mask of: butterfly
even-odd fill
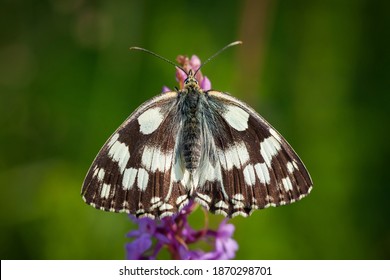
[[[210,58],[195,71],[176,66],[185,76],[182,88],[163,93],[145,102],[133,112],[105,143],[96,157],[86,176],[82,189],[82,196],[85,202],[98,209],[114,212],[125,212],[141,217],[162,218],[176,214],[193,200],[213,213],[231,217],[240,216],[248,217],[254,210],[292,203],[306,196],[312,190],[312,181],[308,172],[303,163],[285,139],[262,117],[248,105],[227,93],[214,90],[205,90],[200,87],[197,74],[201,67],[226,48],[242,42],[233,42],[222,49]],[[144,49],[136,48],[150,53],[170,63],[176,65],[165,58]]]

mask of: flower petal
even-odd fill
[[[151,247],[152,243],[151,236],[147,235],[148,234],[143,234],[132,242],[127,244],[126,246],[126,250],[127,254],[126,255],[127,259],[131,260],[135,260],[144,259],[143,253],[144,253]]]
[[[162,91],[162,93],[170,92],[171,91],[170,88],[166,87],[168,86],[163,86]]]
[[[211,83],[209,79],[205,76],[204,76],[200,84],[200,87],[204,90],[206,91],[211,89]]]
[[[198,56],[194,55],[193,54],[190,60],[190,65],[192,69],[194,72],[198,70],[198,69],[201,65],[201,61]]]

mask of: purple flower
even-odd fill
[[[231,224],[227,224],[227,220],[225,219],[220,225],[215,238],[215,244],[216,252],[220,254],[218,259],[231,259],[235,257],[235,253],[238,249],[238,245],[236,241],[232,238],[232,236],[234,232],[234,226]]]
[[[132,242],[127,244],[126,247],[127,256],[125,257],[128,259],[152,259],[152,256],[148,256],[144,255],[149,248],[151,247],[152,243],[152,241],[151,236],[147,235],[148,234],[143,234],[138,237]]]
[[[192,70],[194,74],[199,68],[201,66],[201,62],[199,58],[195,55],[193,55],[190,60],[187,56],[179,55],[176,60],[179,64],[188,74],[190,70]],[[211,83],[209,79],[205,76],[203,76],[200,70],[196,73],[196,76],[195,76],[198,81],[201,88],[206,91],[211,89]],[[179,84],[179,89],[183,89],[184,87],[184,81],[187,77],[186,73],[184,73],[181,69],[177,68],[176,69],[176,79]],[[170,91],[169,87],[164,86],[162,92],[166,92]]]
[[[127,236],[134,239],[126,245],[127,259],[156,259],[160,251],[165,247],[171,255],[172,259],[196,260],[217,259],[231,259],[235,257],[235,253],[238,248],[238,244],[232,237],[234,230],[233,224],[228,224],[226,219],[222,221],[217,230],[205,228],[198,230],[193,229],[190,225],[187,218],[195,208],[196,204],[192,202],[178,214],[170,217],[166,217],[160,220],[153,220],[149,218],[142,218],[138,219],[131,215],[130,217],[134,223],[138,225],[138,229],[131,231]],[[209,244],[212,250],[208,252],[198,249],[193,250],[189,248],[190,244],[193,247],[200,242]]]

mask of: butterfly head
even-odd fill
[[[186,79],[184,81],[184,89],[195,89],[199,90],[200,89],[198,80],[195,77],[195,76],[191,69],[188,74]]]

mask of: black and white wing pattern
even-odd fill
[[[172,183],[172,167],[175,155],[176,136],[180,125],[176,122],[177,108],[177,92],[169,92],[160,95],[144,103],[123,123],[104,145],[95,159],[84,181],[82,195],[85,202],[98,209],[114,212],[127,212],[138,216],[161,217],[174,213],[178,211],[175,199],[183,196],[187,197],[187,192],[179,185]]]
[[[190,71],[183,90],[164,93],[144,103],[129,117],[107,141],[95,159],[85,179],[82,190],[82,196],[87,203],[98,209],[115,212],[124,212],[154,218],[161,218],[175,214],[192,200],[215,213],[231,217],[239,215],[247,216],[257,209],[288,204],[303,198],[310,192],[312,185],[311,179],[301,160],[284,138],[269,124],[249,106],[228,94],[216,91],[203,91]]]
[[[312,190],[312,182],[310,176],[301,160],[284,138],[266,121],[249,106],[241,101],[227,94],[216,91],[207,91],[206,96],[208,105],[211,110],[210,116],[203,116],[213,128],[210,132],[213,143],[215,159],[208,158],[207,167],[201,176],[207,180],[196,189],[195,200],[212,212],[231,217],[239,215],[246,217],[255,210],[264,208],[292,203],[306,196]]]

